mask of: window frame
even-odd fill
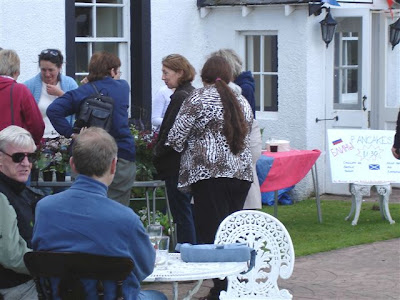
[[[278,31],[248,31],[240,33],[244,38],[245,51],[244,68],[252,72],[253,76],[259,76],[259,84],[256,84],[256,92],[258,88],[258,95],[256,94],[256,112],[260,113],[267,112],[278,112],[279,106],[279,95],[278,91],[279,81],[279,70],[278,35]],[[275,37],[275,42],[269,52],[275,57],[271,57],[270,65],[276,65],[276,71],[264,71],[265,63],[265,36],[271,36]],[[274,90],[272,91],[273,101],[272,105],[268,106],[265,106],[265,100],[264,81],[267,76],[276,76],[276,80],[272,83],[274,86]],[[254,38],[252,42],[248,37],[259,37],[260,43],[260,49],[259,53],[264,53],[264,55],[259,58],[259,71],[254,71],[254,68],[249,66],[249,65],[253,66],[255,59],[253,55],[254,51]]]
[[[74,13],[76,8],[77,7],[87,7],[92,8],[92,36],[88,37],[76,37],[76,29],[75,31],[74,36],[75,44],[74,48],[76,52],[76,44],[81,43],[86,43],[88,47],[88,62],[93,52],[95,42],[96,43],[114,43],[118,44],[118,56],[122,62],[121,69],[122,74],[121,78],[131,82],[130,74],[131,58],[129,54],[129,50],[131,46],[130,31],[130,0],[122,0],[122,3],[97,3],[96,0],[92,0],[90,3],[80,2],[74,2]],[[97,37],[97,8],[121,8],[122,10],[121,16],[122,20],[121,37]],[[74,74],[75,78],[81,78],[89,74],[86,72],[80,72],[75,68],[75,72]],[[74,19],[74,26],[76,26],[76,22]],[[76,66],[76,59],[75,64]]]
[[[352,17],[361,23],[351,30],[346,30],[339,27],[335,33],[334,54],[334,69],[333,84],[334,90],[333,105],[334,109],[349,110],[359,110],[361,107],[362,74],[362,33],[360,27],[362,22],[356,17]],[[357,70],[357,92],[353,93],[345,93],[343,92],[346,76],[342,73],[349,70]],[[345,64],[345,57],[348,57],[348,52],[343,53],[349,49],[346,46],[347,41],[357,41],[357,65],[351,65]],[[338,18],[339,21],[343,19],[347,25],[347,23],[349,18]],[[352,35],[353,31],[357,33],[357,37]],[[350,33],[350,36],[344,36],[344,33]],[[336,74],[338,74],[339,78],[335,78]],[[350,100],[354,99],[358,100],[355,102]],[[337,85],[335,84],[337,79]]]

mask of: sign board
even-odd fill
[[[396,183],[400,182],[400,160],[395,159],[391,151],[394,139],[395,131],[389,130],[364,130],[342,129],[328,129],[328,149],[330,161],[332,180],[333,183],[381,183],[385,182]]]

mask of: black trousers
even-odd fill
[[[219,225],[227,216],[234,212],[242,209],[251,184],[251,182],[237,179],[235,178],[210,178],[210,179],[198,181],[191,186],[194,199],[194,206],[196,230],[198,243],[214,243],[215,235]]]
[[[251,184],[251,182],[232,178],[210,178],[212,179],[202,180],[192,185],[192,194],[194,198],[195,214],[195,219],[197,238],[199,244],[204,243],[210,244],[214,243],[215,235],[221,222],[229,215],[234,212],[242,209]],[[219,292],[227,289],[227,280],[213,279],[214,285],[206,298],[208,300],[215,300],[219,299]]]

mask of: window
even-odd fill
[[[121,60],[122,64],[121,68],[124,79],[128,80],[130,63],[130,57],[128,54],[130,36],[129,23],[128,18],[124,17],[129,15],[129,0],[75,0],[75,24],[76,28],[75,47],[75,79],[80,80],[88,74],[88,66],[91,55],[95,52],[104,50],[116,54]]]
[[[338,18],[338,27],[335,36],[334,63],[334,109],[360,109],[361,101],[360,97],[361,81],[361,49],[360,45],[361,41],[361,33],[359,29],[361,28],[361,18],[350,18],[342,19]]]
[[[245,50],[246,64],[246,70],[250,70],[253,74],[255,81],[256,90],[255,94],[256,102],[256,111],[278,111],[278,58],[277,35],[267,34],[258,35],[246,34],[245,38],[246,46]]]

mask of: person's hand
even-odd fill
[[[89,82],[87,78],[88,77],[84,77],[80,82],[81,84],[85,84]]]
[[[80,133],[82,133],[89,127],[83,127],[80,129]]]
[[[396,153],[396,150],[399,150],[393,147],[391,150],[392,150],[392,152],[393,156],[397,159],[400,159],[400,154]]]
[[[78,135],[79,134],[85,131],[88,127],[83,127],[81,128],[79,133],[75,133],[71,134],[70,138],[71,137],[73,139],[75,139]]]
[[[55,85],[47,84],[46,87],[47,92],[50,96],[51,95],[59,97],[63,95],[65,93],[62,90]]]

